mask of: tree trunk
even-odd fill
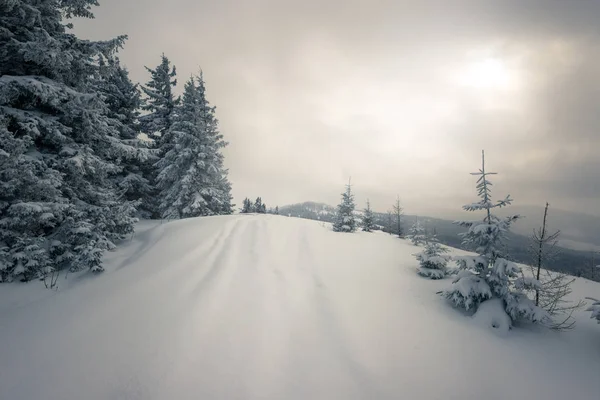
[[[546,227],[547,213],[549,205],[547,201],[545,208],[542,227],[541,232],[538,243],[537,271],[536,278],[539,282],[542,263],[543,255],[543,246],[546,236]],[[539,290],[536,289],[536,294],[535,305],[539,307]]]

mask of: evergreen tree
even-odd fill
[[[267,210],[267,207],[265,203],[263,203],[261,209],[261,211],[260,212],[264,214],[266,214]]]
[[[215,165],[219,166],[217,170],[213,171],[212,175],[208,179],[207,186],[203,191],[203,195],[207,202],[208,206],[212,211],[212,214],[225,215],[232,214],[235,206],[232,202],[231,188],[231,184],[228,178],[228,169],[223,168],[222,161],[218,161]],[[219,158],[223,157],[222,153],[218,151],[217,155]]]
[[[587,299],[592,301],[591,305],[585,310],[591,312],[591,314],[590,318],[595,319],[596,319],[599,324],[600,324],[600,300],[591,297],[587,297]]]
[[[160,201],[159,209],[163,218],[176,219],[219,214],[230,214],[232,210],[230,190],[231,187],[227,179],[227,170],[223,169],[223,156],[220,150],[227,145],[218,130],[218,122],[214,116],[214,107],[210,107],[206,98],[203,79],[202,75],[188,79],[185,85],[181,104],[176,107],[171,125],[161,141],[168,150],[156,165],[158,169],[157,183]]]
[[[177,84],[175,66],[171,66],[170,60],[162,53],[161,62],[155,69],[145,68],[150,74],[150,79],[146,85],[141,87],[144,96],[141,103],[143,110],[147,113],[139,117],[140,131],[146,134],[149,139],[149,146],[154,150],[153,157],[143,165],[144,176],[148,179],[150,186],[150,192],[147,197],[149,201],[143,201],[142,208],[154,219],[162,218],[157,177],[158,172],[157,167],[158,160],[166,155],[173,143],[165,143],[164,138],[172,124],[176,106],[180,103],[181,99],[173,94],[173,90]]]
[[[448,250],[440,245],[435,234],[434,234],[427,238],[425,248],[422,252],[418,253],[416,257],[420,264],[420,266],[417,271],[419,275],[433,279],[443,279],[447,274],[447,264],[450,258],[450,257],[443,254],[448,252]]]
[[[370,203],[368,199],[366,207],[363,212],[362,225],[362,230],[366,232],[371,232],[374,228],[374,216],[372,211],[370,207]]]
[[[169,59],[163,53],[161,56],[161,63],[154,69],[145,67],[152,77],[145,87],[142,85],[142,90],[146,96],[144,100],[143,109],[149,113],[140,117],[141,131],[145,133],[152,139],[156,140],[160,143],[158,147],[162,145],[162,137],[167,133],[172,123],[172,114],[180,99],[173,94],[173,88],[177,85],[175,65],[171,67]],[[166,149],[163,150],[162,156],[166,153]]]
[[[386,229],[389,234],[391,235],[394,231],[393,224],[393,220],[394,220],[392,211],[387,211],[386,218],[387,225]]]
[[[261,197],[257,197],[257,198],[253,206],[253,212],[258,213],[262,213],[263,204],[262,201]]]
[[[253,211],[253,205],[250,199],[249,198],[245,198],[243,202],[243,207],[241,211],[241,213],[252,213]]]
[[[98,91],[98,82],[104,79],[99,60],[111,60],[126,38],[121,37],[105,42],[82,41],[68,31],[70,24],[64,24],[63,19],[75,17],[92,18],[91,6],[96,5],[96,0],[72,1],[0,1],[0,198],[0,280],[9,281],[19,277],[28,280],[49,272],[64,269],[102,271],[101,260],[103,252],[114,247],[114,241],[133,231],[135,209],[133,204],[120,198],[116,186],[121,169],[118,162],[135,154],[137,150],[122,140],[117,121],[111,117],[109,108]]]
[[[409,232],[409,237],[412,243],[412,244],[417,246],[425,242],[426,241],[425,232],[424,228],[423,228],[418,219],[418,217],[416,217],[415,222],[412,226]]]
[[[141,102],[140,92],[137,84],[133,84],[129,77],[128,71],[120,65],[117,58],[105,62],[101,58],[100,67],[103,79],[99,82],[99,91],[103,93],[108,109],[108,116],[116,123],[116,127],[122,140],[136,149],[135,153],[121,161],[123,169],[120,175],[119,187],[125,199],[132,201],[138,201],[140,204],[139,208],[143,217],[150,218],[153,213],[153,204],[152,197],[154,193],[150,182],[152,175],[152,166],[157,160],[153,150],[148,148],[148,143],[139,139],[140,127],[138,121]]]
[[[351,190],[350,182],[346,187],[345,191],[342,195],[341,203],[338,205],[336,214],[334,218],[333,229],[336,232],[354,232],[356,229],[356,222],[354,214],[355,206],[354,201],[354,197]]]
[[[525,278],[515,279],[520,269],[516,264],[506,259],[502,251],[503,240],[512,223],[517,220],[520,216],[511,216],[501,219],[492,213],[492,209],[508,206],[513,202],[509,195],[503,200],[493,202],[491,198],[491,183],[487,178],[495,173],[486,172],[483,151],[482,154],[482,168],[477,172],[471,174],[478,176],[477,189],[480,201],[466,205],[462,208],[467,211],[485,211],[484,221],[462,221],[457,224],[468,228],[467,232],[462,234],[463,244],[469,247],[474,247],[478,255],[474,256],[461,256],[455,258],[461,270],[450,289],[444,292],[445,296],[457,306],[467,310],[478,307],[480,303],[489,299],[498,298],[502,300],[506,312],[512,320],[523,318],[536,322],[540,322],[546,318],[546,313],[532,302],[523,291],[539,288],[539,281],[533,278]]]
[[[209,150],[204,161],[208,172],[204,184],[202,194],[213,214],[226,215],[233,213],[233,208],[231,190],[231,184],[228,178],[229,171],[224,167],[224,157],[222,150],[229,144],[224,139],[219,129],[219,122],[215,115],[217,107],[211,106],[206,96],[206,89],[202,71],[200,71],[197,82],[202,112],[202,121],[206,127],[205,146]]]
[[[279,208],[277,205],[275,208],[275,214],[278,215],[279,215]]]

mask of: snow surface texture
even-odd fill
[[[470,318],[434,292],[447,288],[453,278],[436,281],[426,280],[415,274],[414,245],[384,233],[339,234],[318,222],[271,215],[238,215],[183,220],[168,223],[142,222],[133,240],[106,255],[106,272],[98,276],[85,273],[71,274],[67,280],[59,279],[60,291],[45,290],[41,283],[1,285],[0,291],[0,399],[14,400],[127,399],[425,399],[597,400],[600,392],[600,326],[583,310],[577,314],[577,328],[563,334],[538,328],[516,328],[502,336],[488,326],[494,319]],[[573,286],[576,297],[600,297],[600,285],[578,278]]]
[[[506,314],[502,300],[497,298],[493,298],[482,302],[477,311],[473,316],[474,320],[481,324],[483,327],[487,327],[497,329],[500,334],[507,334],[512,325],[510,317]]]

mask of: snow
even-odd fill
[[[477,297],[488,298],[492,296],[490,288],[486,281],[468,271],[464,271],[459,273],[455,280],[454,279],[455,285],[452,289],[459,293],[463,298],[467,299],[473,297]],[[467,309],[469,309],[469,303],[467,303]]]
[[[473,317],[474,321],[483,327],[488,328],[497,329],[499,334],[506,335],[511,327],[511,318],[506,314],[502,300],[497,298],[491,299],[481,303]]]
[[[483,303],[475,319],[456,309],[435,292],[448,288],[452,278],[435,281],[423,279],[413,272],[418,265],[409,242],[378,232],[339,235],[320,222],[270,215],[238,215],[190,219],[166,223],[142,221],[134,237],[106,256],[104,274],[76,273],[59,277],[59,291],[46,290],[41,283],[1,285],[0,289],[0,399],[20,400],[119,399],[445,399],[560,399],[597,400],[600,389],[600,326],[583,310],[577,313],[576,329],[561,333],[530,326],[518,327],[501,336],[489,327],[490,321],[500,322],[492,301]],[[577,278],[574,285],[574,296],[600,298],[600,284]]]
[[[444,270],[427,268],[425,267],[420,267],[416,270],[419,275],[433,279],[442,279],[445,277],[446,273]]]
[[[542,283],[534,277],[525,276],[521,277],[520,277],[515,280],[515,287],[520,290],[529,288],[533,289],[542,290],[543,288]]]
[[[427,262],[438,265],[444,265],[447,263],[448,257],[446,256],[441,255],[437,255],[431,256],[423,253],[420,257],[421,261],[426,262]]]

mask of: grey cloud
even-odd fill
[[[588,208],[589,213],[600,213],[596,200],[600,198],[597,149],[599,113],[595,109],[600,99],[600,53],[598,48],[600,3],[585,0],[487,1],[293,1],[265,0],[251,1],[131,0],[127,2],[103,0],[94,21],[77,21],[77,33],[93,38],[105,38],[126,32],[130,37],[122,56],[134,79],[145,82],[147,77],[142,65],[154,66],[163,50],[177,65],[181,82],[201,65],[205,73],[210,99],[216,104],[221,127],[230,144],[226,151],[237,202],[246,195],[261,196],[271,204],[308,200],[337,201],[344,182],[352,174],[359,202],[370,197],[375,208],[384,210],[399,192],[409,212],[424,212],[435,209],[456,208],[475,194],[469,172],[478,168],[480,150],[485,147],[492,168],[498,170],[497,193],[510,192],[521,203],[542,204],[548,198],[561,208]],[[522,60],[527,73],[526,91],[505,99],[509,107],[485,108],[477,96],[448,86],[441,76],[449,69],[461,67],[468,49],[487,47],[498,58]],[[565,54],[551,49],[555,43],[565,47]],[[446,117],[441,110],[447,104],[453,111]]]

